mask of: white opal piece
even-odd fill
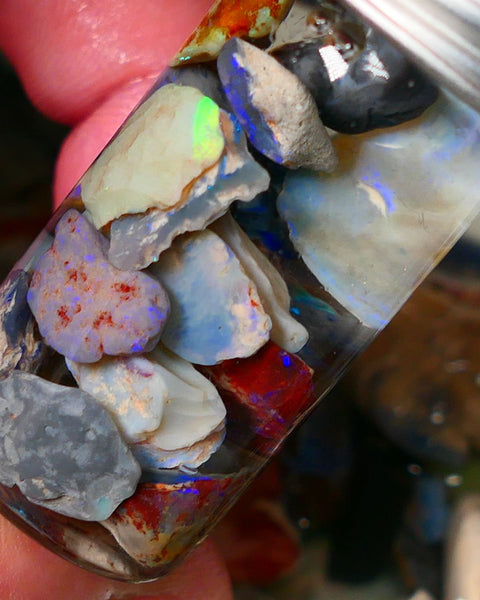
[[[214,165],[221,156],[225,141],[220,125],[220,109],[212,100],[193,87],[168,84],[155,91],[126,122],[114,139],[83,177],[81,183],[82,199],[92,218],[94,225],[99,228],[123,214],[141,213],[152,207],[168,210],[181,205],[187,196],[186,188],[207,169]]]
[[[157,259],[161,252],[168,248],[174,238],[185,232],[204,229],[208,224],[225,213],[234,200],[248,202],[268,188],[270,179],[268,173],[254,161],[248,150],[245,137],[234,117],[221,110],[220,115],[221,128],[225,138],[225,146],[220,160],[196,179],[189,189],[185,202],[181,205],[168,210],[154,208],[143,214],[129,215],[113,221],[110,232],[109,261],[117,267],[124,270],[145,268]]]
[[[335,141],[340,157],[340,169],[330,176],[306,171],[288,173],[277,203],[280,214],[288,224],[291,239],[307,265],[323,286],[340,303],[367,326],[377,329],[384,327],[435,263],[440,260],[466,227],[479,200],[478,167],[480,156],[480,119],[477,113],[456,99],[445,95],[419,119],[395,128],[358,136],[338,136]]]
[[[301,167],[330,172],[336,168],[338,160],[330,139],[320,119],[317,106],[307,87],[293,74],[265,52],[258,48],[238,38],[232,38],[223,47],[217,62],[218,71],[228,99],[235,113],[252,144],[262,153],[278,163],[294,169]]]
[[[144,468],[172,468],[182,465],[193,468],[200,466],[224,442],[226,409],[215,387],[189,363],[159,346],[149,356],[164,369],[164,380],[167,390],[167,398],[161,425],[141,443],[132,446],[133,454]]]
[[[208,460],[213,453],[220,447],[224,440],[226,432],[225,428],[221,427],[220,429],[209,434],[206,438],[187,447],[174,450],[166,450],[158,446],[161,442],[156,434],[155,434],[143,441],[132,446],[132,453],[144,470],[170,469],[180,467],[185,467],[191,469],[196,469]]]
[[[82,364],[67,360],[67,365],[82,390],[87,392],[108,410],[124,437],[131,445],[131,450],[143,468],[173,468],[181,465],[196,467],[205,462],[224,440],[226,410],[216,388],[190,364],[159,346],[150,354],[142,357],[106,358],[94,364]]]
[[[292,353],[298,352],[306,343],[308,339],[308,333],[304,326],[297,322],[290,314],[290,296],[285,282],[280,274],[264,254],[253,243],[231,215],[228,213],[214,223],[210,227],[233,251],[240,262],[246,274],[255,284],[263,306],[272,320],[271,339],[282,348]]]
[[[229,359],[250,356],[268,341],[271,327],[271,320],[264,310],[255,285],[246,275],[234,253],[222,239],[210,230],[188,234],[177,239],[170,248],[161,255],[159,261],[151,267],[151,273],[160,280],[167,290],[171,303],[171,313],[161,339],[165,346],[186,360],[196,364],[210,365]]]
[[[106,357],[96,363],[79,363],[67,359],[66,363],[70,371],[76,380],[80,388],[87,392],[108,410],[117,424],[126,440],[130,442],[141,441],[160,426],[164,412],[164,407],[168,397],[167,386],[165,380],[165,369],[159,365],[141,356],[137,357],[114,358]]]

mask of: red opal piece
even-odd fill
[[[218,388],[222,397],[226,403],[230,415],[246,411],[252,428],[257,435],[278,441],[285,436],[300,415],[315,402],[316,398],[313,387],[312,376],[313,370],[296,355],[289,353],[270,341],[253,356],[240,360],[236,359],[225,361],[218,365],[203,368],[203,372],[209,375],[213,382]]]
[[[141,564],[152,567],[172,561],[185,550],[181,539],[200,535],[206,518],[211,516],[231,494],[232,490],[241,485],[243,478],[230,476],[218,476],[218,477],[189,480],[173,484],[161,483],[144,483],[139,485],[134,495],[123,503],[103,525],[111,532],[126,552]]]

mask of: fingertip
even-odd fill
[[[107,597],[116,599],[181,600],[186,598],[193,600],[232,600],[232,594],[230,582],[224,563],[211,542],[206,541],[193,551],[182,564],[169,575],[155,582],[146,584],[125,584],[95,575],[68,562],[48,550],[19,530],[7,520],[0,515],[0,599],[5,600],[75,600],[102,600]]]
[[[0,44],[16,69],[31,100],[39,109],[52,119],[72,124],[86,117],[102,100],[127,82],[139,77],[145,78],[161,71],[201,19],[212,0],[177,0],[173,3],[166,0],[144,0],[139,8],[137,0],[44,0],[40,3],[29,0],[16,0],[3,3],[0,24]]]

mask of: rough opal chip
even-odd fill
[[[162,341],[169,349],[190,362],[205,365],[214,364],[229,358],[250,356],[268,341],[272,322],[262,306],[254,283],[247,277],[234,253],[215,233],[206,230],[189,234],[177,239],[170,248],[161,255],[159,260],[150,270],[163,284],[169,295],[171,303],[171,313],[162,335]]]
[[[279,212],[288,224],[292,241],[307,265],[327,291],[368,327],[383,328],[405,301],[418,282],[431,266],[432,257],[442,258],[441,247],[447,246],[453,232],[459,234],[464,226],[464,217],[475,208],[478,185],[478,162],[480,158],[480,122],[477,113],[459,101],[447,95],[421,118],[399,128],[358,136],[340,136],[335,140],[342,166],[335,175],[324,176],[308,171],[288,173],[277,201]]]
[[[308,333],[304,326],[294,319],[290,313],[290,296],[285,282],[280,274],[265,256],[248,237],[230,214],[226,215],[212,224],[211,229],[222,238],[234,252],[246,273],[255,284],[263,306],[272,320],[271,339],[288,352],[298,352],[304,346],[308,339]]]
[[[0,481],[7,486],[16,485],[33,502],[68,516],[91,521],[106,519],[120,503],[134,492],[140,476],[140,469],[109,415],[92,397],[80,390],[51,383],[32,374],[14,371],[8,378],[0,382]]]
[[[158,281],[143,273],[121,271],[110,265],[106,257],[107,242],[88,220],[72,208],[59,220],[53,245],[39,260],[34,273],[27,298],[42,335],[50,346],[68,358],[81,362],[95,362],[105,354],[113,355],[138,353],[151,349],[157,341],[169,310],[168,297]]]
[[[225,42],[233,36],[247,37],[251,39],[266,37],[273,33],[292,5],[293,0],[244,0],[241,4],[235,0],[216,0],[205,17],[174,59],[173,64],[178,65],[188,62],[199,62],[214,59],[218,54]]]
[[[163,370],[143,356],[131,357],[104,357],[99,361],[92,364],[80,363],[67,360],[67,366],[81,388],[88,393],[107,409],[128,442],[140,441],[159,427],[162,420],[167,394],[167,389],[163,374]]]
[[[220,160],[193,183],[182,206],[167,211],[157,208],[152,209],[145,214],[124,216],[111,222],[109,260],[120,269],[137,269],[144,268],[158,259],[161,252],[168,248],[175,237],[187,231],[201,230],[211,222],[225,213],[234,200],[249,201],[268,188],[270,178],[267,172],[253,160],[247,148],[245,136],[234,117],[221,110],[220,117],[221,128],[225,136],[225,146]]]
[[[309,91],[298,78],[263,51],[235,37],[225,44],[218,58],[217,64],[220,78],[224,86],[227,97],[250,141],[258,150],[275,162],[291,168],[303,167],[329,172],[336,168],[338,160],[328,134],[320,120],[317,107]]]
[[[232,421],[232,425],[243,422],[247,418],[253,429],[259,436],[273,440],[273,442],[258,441],[257,448],[263,451],[270,451],[282,436],[286,435],[300,415],[315,402],[316,398],[312,377],[313,373],[309,366],[298,357],[283,350],[273,343],[269,342],[253,356],[241,361],[237,360],[224,361],[220,364],[203,369],[220,390],[227,404],[228,413]]]
[[[184,203],[189,185],[207,169],[215,164],[221,156],[224,146],[224,138],[220,125],[220,109],[212,100],[193,87],[168,84],[157,90],[128,120],[114,139],[81,180],[82,199],[92,218],[94,225],[99,228],[121,215],[135,213],[141,213],[152,207],[158,207],[164,210],[175,208]]]
[[[67,365],[82,389],[87,392],[107,409],[126,440],[132,444],[131,449],[143,468],[158,469],[182,466],[197,467],[208,459],[210,455],[223,441],[224,431],[225,407],[215,387],[189,363],[161,348],[143,357],[105,358],[94,364],[84,364],[67,361]]]

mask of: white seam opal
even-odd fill
[[[181,465],[192,468],[196,468],[205,462],[222,443],[225,436],[225,425],[226,409],[215,387],[189,363],[159,345],[149,356],[156,363],[163,368],[167,395],[162,421],[156,431],[147,436],[143,442],[132,445],[132,452],[143,467],[152,469],[177,467]]]
[[[224,138],[220,125],[220,109],[212,100],[193,87],[168,84],[155,91],[127,121],[114,139],[83,177],[81,183],[82,199],[97,229],[123,214],[140,213],[152,207],[159,207],[166,210],[179,206],[184,202],[189,185],[207,169],[217,162],[224,148]]]
[[[230,214],[226,214],[209,227],[228,244],[240,262],[245,272],[255,284],[263,306],[272,320],[271,339],[282,348],[293,353],[298,352],[306,343],[308,339],[308,333],[304,326],[297,322],[290,314],[290,296],[284,280],[268,259],[255,245],[248,237]]]
[[[189,363],[159,347],[148,355],[139,357],[105,358],[94,364],[82,364],[67,360],[67,365],[82,390],[88,393],[107,409],[124,437],[131,445],[131,449],[143,468],[172,468],[181,465],[195,467],[205,462],[224,440],[226,409],[215,387]]]
[[[164,369],[142,356],[112,358],[107,356],[95,363],[87,364],[66,360],[67,365],[80,388],[87,392],[109,411],[127,441],[132,442],[141,440],[159,427],[163,416],[165,402],[167,398],[167,389],[164,379]]]

